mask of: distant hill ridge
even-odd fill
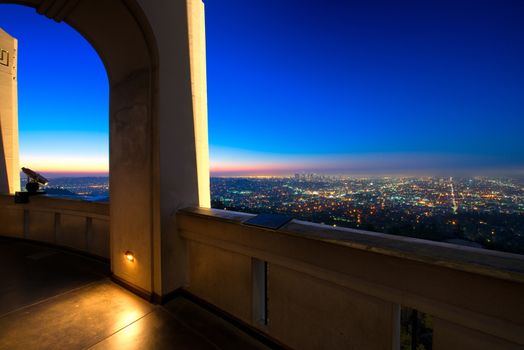
[[[59,196],[70,196],[79,197],[78,194],[66,189],[53,187],[47,187],[45,190],[45,191],[48,195]]]

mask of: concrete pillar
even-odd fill
[[[200,0],[187,0],[189,46],[190,64],[194,127],[195,139],[196,160],[198,183],[198,194],[199,206],[210,208],[210,202],[209,157],[208,134],[207,84],[206,73],[206,48],[204,3]]]
[[[158,122],[159,172],[159,195],[160,231],[155,233],[154,246],[154,293],[163,295],[185,284],[186,269],[185,262],[185,243],[178,237],[173,215],[178,209],[194,205],[210,206],[207,112],[204,6],[201,0],[176,0],[172,1],[150,0],[138,0],[151,26],[156,39],[160,57],[158,74],[159,78]]]
[[[0,194],[12,194],[20,189],[19,143],[18,138],[18,122],[17,87],[17,40],[4,31],[0,27],[0,131]]]
[[[148,117],[150,106],[148,94],[144,94],[150,81],[149,71],[138,71],[111,87],[110,128],[110,187],[111,191],[110,208],[111,254],[111,265],[114,276],[140,289],[147,294],[151,293],[153,289],[152,282],[153,261],[152,252],[152,226],[153,216],[151,195],[152,191],[152,177],[151,164],[153,154],[150,135],[151,121]],[[124,254],[127,250],[134,252],[135,259],[131,264]]]

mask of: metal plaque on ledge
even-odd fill
[[[272,229],[276,230],[283,226],[293,219],[292,217],[284,215],[276,214],[260,214],[244,222],[244,224],[254,226]]]

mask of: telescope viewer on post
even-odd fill
[[[48,180],[44,177],[38,173],[28,168],[22,167],[21,169],[27,176],[27,181],[26,188],[27,192],[15,192],[15,203],[29,203],[29,196],[38,195],[47,193],[43,191],[38,191],[41,184],[44,186],[48,184]]]
[[[36,194],[38,190],[40,185],[44,186],[48,184],[48,180],[44,177],[38,173],[28,168],[22,167],[21,170],[26,174],[28,178],[26,186],[26,189],[29,194]]]

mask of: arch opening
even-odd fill
[[[0,4],[18,4],[35,8],[38,13],[58,22],[66,22],[85,38],[97,52],[104,64],[109,79],[109,131],[110,139],[109,162],[111,201],[109,206],[110,224],[111,269],[114,277],[144,293],[151,293],[155,290],[153,274],[155,270],[153,255],[155,233],[158,228],[158,211],[153,210],[158,199],[158,164],[154,154],[158,151],[156,143],[157,107],[157,81],[158,53],[154,36],[147,20],[138,4],[134,1],[112,0],[82,1],[24,0],[8,1],[0,0]],[[125,251],[133,251],[135,259],[132,263],[126,258]]]

